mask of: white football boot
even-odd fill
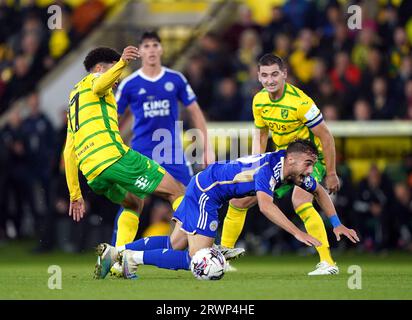
[[[243,248],[230,248],[219,245],[214,244],[213,247],[222,253],[226,260],[227,261],[233,260],[238,258],[244,255],[245,253],[245,249]]]
[[[322,275],[335,275],[339,274],[339,268],[335,265],[331,265],[327,262],[325,261],[321,261],[316,265],[316,269],[308,273],[309,276]]]
[[[137,279],[138,277],[136,274],[137,269],[138,265],[133,258],[134,251],[130,250],[125,250],[120,253],[119,254],[119,261],[121,265],[122,269],[123,277],[127,279]]]
[[[96,279],[104,279],[116,261],[118,254],[116,248],[106,243],[101,243],[96,247],[97,261],[95,266],[94,277]]]

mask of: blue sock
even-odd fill
[[[125,248],[131,250],[138,251],[142,251],[158,249],[167,249],[171,248],[170,237],[168,236],[152,236],[154,237],[150,237],[142,238],[131,243],[125,245]]]
[[[118,223],[117,225],[118,220],[124,209],[124,208],[120,206],[120,207],[115,218],[114,225],[114,227],[112,235],[111,245],[114,246],[116,245],[117,234],[118,228]]]
[[[143,261],[145,265],[153,265],[162,268],[176,270],[180,269],[189,270],[191,258],[190,258],[188,250],[180,251],[182,250],[164,249],[159,249],[155,250],[144,251],[143,256]]]

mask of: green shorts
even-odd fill
[[[326,174],[326,168],[323,162],[324,161],[319,160],[315,163],[313,173],[310,175],[319,183],[322,181]],[[279,199],[285,196],[290,190],[294,188],[294,184],[285,184],[279,188],[274,191],[274,196]]]
[[[95,193],[104,195],[114,203],[121,204],[126,196],[128,191],[142,199],[154,192],[154,191],[160,183],[166,171],[158,163],[131,149],[118,160],[107,168],[99,175],[88,183],[91,188]]]

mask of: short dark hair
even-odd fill
[[[282,70],[285,68],[285,64],[283,60],[279,57],[275,55],[269,53],[264,55],[259,59],[258,64],[258,65],[259,70],[261,66],[270,66],[276,64],[280,67],[278,68]]]
[[[139,40],[139,45],[143,43],[144,40],[150,39],[155,40],[160,43],[161,43],[161,40],[157,32],[152,30],[148,31],[144,31],[141,36]]]
[[[286,150],[286,154],[295,153],[305,153],[314,155],[319,158],[319,152],[315,144],[311,140],[305,139],[297,139],[289,144]]]
[[[118,52],[111,48],[105,47],[99,47],[90,51],[87,55],[83,63],[86,70],[86,71],[90,72],[96,64],[101,63],[111,63],[115,61],[119,61],[121,56]]]

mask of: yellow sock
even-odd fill
[[[181,196],[179,197],[174,201],[172,205],[173,211],[176,211],[182,201],[184,196]]]
[[[221,240],[221,245],[229,248],[233,248],[241,233],[245,222],[246,216],[248,209],[242,208],[237,208],[229,204],[228,210],[224,221]]]
[[[116,246],[121,246],[133,242],[136,236],[138,230],[139,220],[139,214],[136,212],[129,209],[124,209],[117,221],[117,231]]]
[[[316,248],[317,251],[320,257],[320,261],[326,261],[332,265],[336,265],[332,258],[329,247],[329,244],[325,227],[323,221],[318,213],[313,206],[313,204],[308,202],[303,204],[296,208],[296,212],[299,216],[303,222],[308,233],[309,234],[314,237],[321,241],[322,245]]]

